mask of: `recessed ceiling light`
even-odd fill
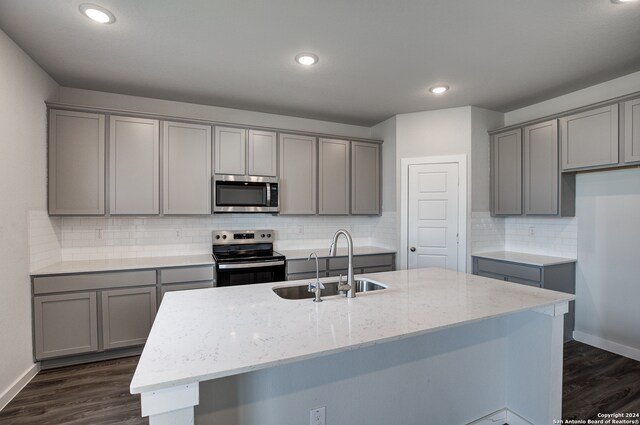
[[[440,95],[444,93],[449,90],[449,86],[443,85],[440,85],[432,87],[428,90],[432,93],[438,95]]]
[[[310,53],[301,53],[297,55],[296,54],[295,61],[298,63],[302,65],[309,66],[316,64],[319,60],[318,56],[314,54]]]
[[[96,22],[103,24],[109,24],[115,22],[115,16],[108,10],[102,7],[96,5],[90,4],[84,4],[80,5],[79,9],[83,15]]]

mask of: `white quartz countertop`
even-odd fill
[[[329,243],[326,246],[303,249],[277,249],[275,250],[285,256],[287,260],[291,260],[302,259],[306,260],[311,252],[316,252],[319,258],[329,257]],[[373,246],[354,246],[353,251],[354,255],[364,255],[387,254],[395,254],[396,250]],[[348,256],[348,251],[343,240],[339,246],[338,246],[336,254],[338,256]]]
[[[119,259],[97,260],[66,261],[58,262],[35,271],[30,274],[36,276],[61,274],[84,273],[139,269],[163,268],[204,265],[214,265],[212,254],[207,255],[197,255],[179,256],[157,257],[135,258]]]
[[[307,283],[300,281],[216,288],[167,293],[161,305],[130,386],[133,394],[224,377],[264,368],[395,340],[496,317],[552,305],[575,299],[574,295],[434,268],[396,271],[363,275],[387,285],[388,289],[359,294],[351,300],[343,296],[325,297],[323,303],[313,303],[311,299],[289,300],[278,297],[271,288]]]
[[[519,252],[502,251],[493,252],[475,253],[471,256],[477,257],[512,262],[544,267],[546,266],[569,263],[573,263],[577,261],[576,259],[560,257],[538,255]]]

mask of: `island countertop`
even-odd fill
[[[360,275],[387,285],[388,289],[358,294],[356,298],[348,299],[343,296],[325,297],[323,303],[313,303],[311,299],[295,300],[282,299],[273,292],[273,287],[292,286],[306,281],[285,282],[166,293],[130,386],[131,393],[141,393],[234,375],[269,367],[400,339],[492,318],[566,302],[575,299],[574,295],[552,291],[442,269],[428,268]]]

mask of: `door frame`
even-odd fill
[[[401,177],[400,198],[400,237],[399,260],[399,269],[408,269],[408,231],[409,219],[408,215],[409,211],[408,205],[409,199],[409,166],[414,165],[441,164],[457,164],[459,173],[458,178],[459,185],[458,196],[458,203],[459,207],[458,216],[458,266],[457,271],[466,273],[467,265],[467,160],[467,155],[438,156],[409,158],[402,158],[400,170]]]

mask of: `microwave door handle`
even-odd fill
[[[266,183],[266,192],[267,190],[266,199],[266,206],[270,206],[271,204],[271,187],[270,183]]]
[[[224,270],[230,270],[252,268],[257,268],[284,265],[284,260],[277,260],[279,261],[258,262],[252,263],[230,264],[219,264],[217,269]]]

